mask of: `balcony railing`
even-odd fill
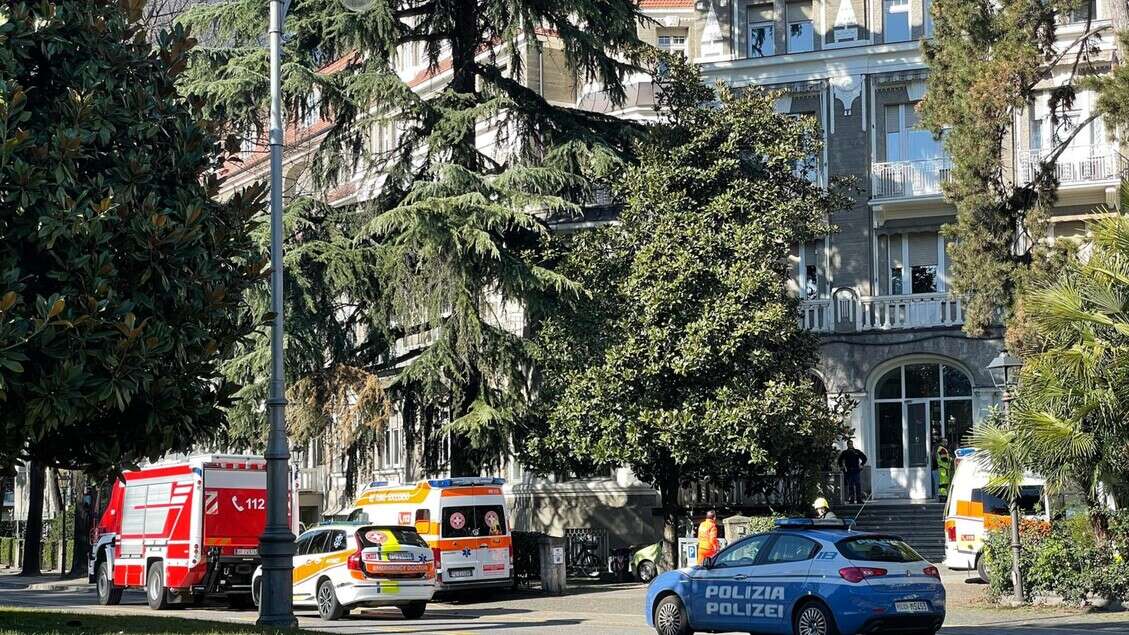
[[[323,493],[327,491],[326,487],[328,468],[325,464],[310,468],[300,468],[298,472],[298,483],[299,491]]]
[[[832,308],[832,301],[828,299],[812,299],[801,302],[800,309],[801,313],[800,324],[804,329],[820,332],[829,332],[834,330],[834,320]]]
[[[960,298],[946,293],[867,297],[860,300],[860,314],[857,320],[860,330],[882,330],[950,326],[963,324],[963,306]]]
[[[934,196],[942,194],[942,185],[951,179],[952,161],[947,156],[938,158],[909,161],[876,162],[872,167],[872,198],[877,199],[906,198],[925,196]]]
[[[820,333],[889,330],[958,326],[964,323],[963,304],[960,297],[945,293],[859,297],[852,289],[842,288],[836,291],[832,299],[805,300],[801,302],[799,324],[805,328]]]
[[[1054,171],[1060,185],[1073,185],[1094,182],[1119,180],[1126,170],[1126,160],[1110,145],[1092,145],[1067,149],[1056,161]],[[1027,184],[1033,180],[1042,162],[1048,159],[1046,151],[1032,150],[1020,155],[1019,178]]]

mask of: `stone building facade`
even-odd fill
[[[1003,347],[999,332],[979,339],[963,335],[962,299],[952,294],[941,226],[954,220],[954,208],[943,199],[941,189],[952,168],[942,144],[920,126],[915,106],[924,97],[927,72],[920,41],[931,36],[930,0],[642,0],[659,26],[640,31],[651,43],[668,49],[673,41],[700,64],[707,79],[739,88],[757,85],[783,91],[776,105],[779,112],[816,118],[823,130],[825,146],[810,176],[820,181],[844,176],[859,188],[853,207],[832,216],[837,233],[793,249],[793,289],[803,297],[800,321],[823,337],[818,375],[829,394],[848,394],[857,404],[851,419],[856,445],[870,457],[869,485],[877,499],[924,499],[931,496],[930,460],[937,438],[952,449],[999,398],[985,366]],[[1055,165],[1062,186],[1047,239],[1079,235],[1100,205],[1113,203],[1124,161],[1098,118],[1077,136]],[[1006,165],[1017,183],[1025,181],[1056,138],[1062,138],[1090,114],[1094,96],[1084,91],[1066,121],[1054,125],[1047,110],[1048,91],[1065,78],[1058,71],[1040,87],[1046,90],[1016,118]],[[1085,31],[1087,14],[1093,18],[1092,29],[1109,23],[1105,2],[1095,2],[1061,18],[1060,41],[1069,42]],[[1113,38],[1102,39],[1098,66],[1110,59]]]

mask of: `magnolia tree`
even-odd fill
[[[260,278],[265,262],[249,236],[261,204],[261,189],[253,188],[221,204],[214,199],[219,186],[213,173],[222,151],[196,103],[181,99],[174,84],[193,43],[180,29],[159,35],[153,48],[138,27],[143,1],[59,0],[52,2],[9,2],[0,8],[0,375],[0,466],[9,471],[18,461],[32,462],[32,515],[42,506],[42,466],[110,473],[140,460],[187,449],[218,437],[233,390],[218,367],[253,327],[241,305],[246,290]],[[38,547],[29,545],[27,564],[38,569]],[[39,528],[28,527],[29,543],[38,540]]]

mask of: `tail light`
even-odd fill
[[[886,569],[867,567],[847,567],[839,570],[840,577],[851,583],[858,583],[868,578],[885,576],[888,573]]]
[[[442,552],[440,548],[436,547],[432,549],[433,553],[434,561],[434,565],[437,571],[441,568],[441,554]]]
[[[508,552],[509,562],[512,567],[514,560],[514,548],[512,542],[508,547]]]
[[[946,538],[948,542],[956,542],[956,527],[954,522],[950,521],[945,523]]]
[[[923,571],[924,575],[935,578],[939,580],[940,578],[939,570],[933,566],[927,566]]]
[[[362,553],[360,548],[348,557],[347,562],[347,569],[353,571],[358,571],[363,573],[362,558]]]

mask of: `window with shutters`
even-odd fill
[[[884,0],[883,5],[883,41],[887,43],[907,41],[911,39],[910,20],[910,0]]]
[[[657,36],[657,47],[667,52],[687,54],[687,29],[661,29]]]
[[[794,53],[813,51],[815,40],[812,6],[811,2],[793,2],[787,4],[787,53]]]
[[[824,239],[818,239],[800,245],[792,255],[796,287],[799,291],[801,298],[810,300],[828,298],[830,293],[827,272],[828,257]]]
[[[878,239],[879,279],[879,295],[929,294],[945,291],[944,250],[944,239],[935,231],[923,231],[881,235]]]
[[[944,155],[942,140],[935,139],[930,131],[921,126],[915,103],[890,104],[885,107],[885,161],[916,161],[939,158]]]
[[[748,56],[752,58],[767,57],[775,54],[775,29],[773,5],[769,4],[749,5],[748,12]]]

